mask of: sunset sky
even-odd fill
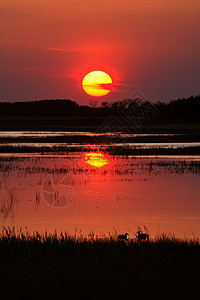
[[[170,0],[166,1],[156,0],[100,0],[28,0],[0,0],[0,101],[14,101],[62,98],[74,100],[81,104],[88,104],[91,97],[84,92],[81,86],[82,79],[89,72],[95,70],[102,70],[108,73],[113,81],[112,91],[107,95],[99,98],[99,101],[113,101],[131,97],[138,91],[148,99],[154,101],[163,101],[200,94],[200,36],[200,0]]]

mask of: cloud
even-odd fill
[[[77,48],[78,49],[74,48],[70,48],[72,49],[68,48],[70,49],[64,48],[45,48],[46,50],[53,51],[69,52],[80,52],[81,50]]]
[[[109,52],[116,48],[114,45],[87,45],[89,46],[69,48],[65,48],[49,47],[45,48],[45,50],[53,51],[68,52],[102,52]],[[118,49],[120,49],[119,46],[118,47],[117,45]],[[124,47],[123,48],[124,50]]]

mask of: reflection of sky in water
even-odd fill
[[[183,134],[136,134],[131,134],[116,132],[96,133],[89,132],[71,131],[52,131],[54,132],[48,131],[1,131],[0,134],[0,138],[11,137],[33,137],[31,138],[38,137],[47,137],[66,136],[94,136],[109,135],[113,136],[113,135],[121,137],[125,137],[148,136],[178,136]]]
[[[72,233],[76,227],[87,233],[92,229],[97,233],[107,233],[115,228],[119,231],[136,230],[138,225],[144,224],[148,227],[151,234],[162,232],[174,232],[178,235],[200,234],[200,195],[199,186],[200,172],[199,157],[191,159],[187,157],[168,157],[164,158],[146,157],[114,157],[100,153],[73,153],[72,155],[64,156],[13,157],[5,156],[0,157],[0,205],[1,226],[26,226],[31,230],[67,230]]]
[[[151,149],[155,148],[164,149],[169,149],[173,148],[174,149],[181,148],[196,147],[200,147],[200,142],[188,142],[182,143],[184,142],[176,143],[124,143],[118,142],[120,143],[111,143],[112,147],[117,147],[133,149]],[[52,148],[56,147],[65,149],[70,148],[78,148],[83,147],[81,148],[87,147],[88,149],[93,147],[96,148],[103,148],[108,147],[111,145],[107,143],[103,143],[99,144],[95,143],[95,145],[90,144],[78,143],[28,143],[24,143],[20,142],[22,143],[8,143],[4,144],[0,143],[1,148],[2,147],[8,147],[6,146],[15,147],[29,147],[40,148],[45,147]]]
[[[59,131],[55,132],[47,131],[0,131],[0,147],[2,152],[9,152],[21,151],[25,152],[36,151],[40,152],[45,151],[72,151],[87,150],[98,148],[102,150],[111,146],[112,146],[112,152],[114,148],[119,148],[126,151],[131,149],[134,150],[148,150],[152,151],[154,149],[158,151],[163,149],[167,150],[174,149],[182,149],[186,148],[192,151],[197,151],[194,147],[200,147],[200,142],[191,142],[184,138],[189,135],[182,134],[154,133],[146,134],[148,133],[140,133],[134,134],[118,132],[95,133],[89,132],[65,131]]]

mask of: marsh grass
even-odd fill
[[[122,299],[133,298],[140,299],[152,295],[164,299],[170,297],[179,299],[187,295],[191,297],[198,295],[200,291],[200,244],[197,238],[181,240],[176,239],[173,235],[162,234],[149,242],[139,242],[135,239],[124,241],[117,240],[117,235],[97,236],[92,233],[86,237],[80,234],[70,235],[66,232],[59,234],[44,233],[44,234],[24,232],[4,228],[0,236],[0,242],[1,290],[0,295],[2,299],[17,299],[24,296],[32,299],[36,297],[48,299],[62,298],[69,299]]]

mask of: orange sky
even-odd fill
[[[59,98],[68,98],[87,105],[91,97],[85,94],[81,87],[81,80],[87,72],[98,69],[108,72],[112,78],[114,83],[113,91],[98,101],[112,101],[130,97],[138,90],[149,100],[166,100],[189,96],[193,94],[199,94],[200,62],[199,56],[200,50],[200,41],[199,37],[200,25],[200,0],[170,0],[166,1],[156,0],[142,0],[138,1],[130,0],[103,0],[99,1],[89,0],[28,0],[1,0],[0,5],[0,101],[10,100],[10,101]]]

